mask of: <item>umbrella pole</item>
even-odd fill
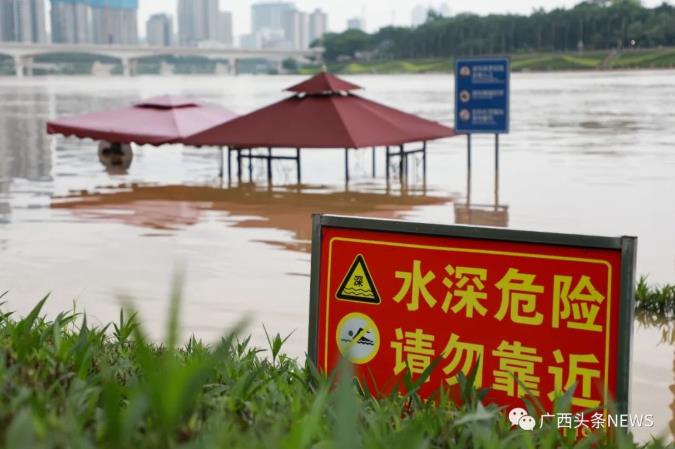
[[[373,147],[372,150],[372,177],[375,178],[376,176],[376,147]]]
[[[386,159],[385,157],[386,164],[385,168],[387,184],[389,183],[390,173],[390,166],[389,168],[390,160],[390,153],[389,146],[387,146],[386,149]]]
[[[301,186],[301,153],[300,148],[296,148],[296,162],[297,180],[297,184]]]
[[[272,169],[272,150],[270,146],[268,149],[267,165],[268,183],[271,188],[272,185],[273,178]]]

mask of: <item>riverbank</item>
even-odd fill
[[[1,375],[0,440],[7,449],[31,447],[52,448],[60,447],[225,448],[406,448],[419,447],[442,448],[467,447],[498,448],[572,448],[577,444],[573,429],[561,432],[551,421],[542,420],[543,426],[531,432],[512,428],[504,413],[496,405],[480,403],[487,391],[474,389],[466,379],[460,379],[461,391],[458,405],[441,395],[438,403],[424,402],[414,393],[425,377],[406,383],[411,394],[375,399],[351,381],[342,381],[333,389],[333,380],[320,375],[312,365],[304,366],[282,354],[285,337],[268,335],[268,349],[251,348],[249,338],[239,338],[243,326],[224,336],[218,345],[208,346],[193,338],[179,347],[180,292],[173,290],[165,343],[159,346],[148,342],[145,332],[134,314],[121,313],[118,322],[102,327],[90,327],[85,316],[72,312],[60,313],[53,321],[40,316],[46,297],[22,320],[9,313],[0,313],[0,369]],[[585,438],[584,447],[661,448],[666,444],[656,440],[641,446],[619,432],[612,438],[599,429]],[[560,413],[568,409],[563,397],[555,409]],[[342,378],[350,379],[346,366]]]
[[[572,71],[579,70],[669,69],[675,68],[675,48],[669,48],[596,51],[560,53],[531,53],[510,55],[512,72],[520,72]],[[454,73],[454,58],[421,58],[421,59],[361,60],[328,63],[326,67],[330,72],[340,74],[405,74]],[[121,64],[114,58],[91,54],[58,54],[37,56],[34,61],[40,65],[33,71],[36,76],[51,74],[64,75],[86,75],[97,71],[93,66],[98,65],[100,74],[120,75],[124,72]],[[137,75],[158,75],[163,73],[163,68],[168,69],[170,74],[181,75],[191,74],[202,75],[229,73],[226,60],[211,60],[201,57],[158,56],[142,59],[137,64]],[[238,63],[239,74],[299,74],[308,75],[316,73],[323,68],[315,64],[301,66],[295,61],[290,59],[283,62],[280,68],[263,60],[243,60]],[[13,60],[7,56],[0,54],[0,76],[13,76],[15,71]]]
[[[602,70],[637,69],[654,69],[675,68],[675,48],[663,48],[662,49],[632,50],[621,52],[604,51],[564,53],[539,53],[510,55],[511,67],[513,72],[542,71]],[[410,74],[433,73],[454,73],[454,58],[430,58],[425,59],[390,60],[384,61],[354,61],[328,64],[327,69],[333,73],[348,74]],[[312,73],[316,68],[306,67],[301,69],[301,73]]]

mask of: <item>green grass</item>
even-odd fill
[[[512,71],[552,71],[637,68],[675,68],[675,49],[669,48],[644,50],[630,50],[621,52],[614,57],[610,57],[610,51],[597,51],[558,53],[538,53],[516,54],[511,55]],[[331,72],[347,74],[397,74],[436,73],[452,73],[454,69],[454,58],[425,58],[423,59],[407,59],[380,61],[358,61],[329,64],[328,68]],[[314,67],[302,67],[299,72],[305,74],[315,73],[318,69]]]
[[[611,68],[670,68],[675,67],[675,49],[665,49],[663,50],[633,52],[627,52],[622,54],[611,62]]]
[[[575,70],[594,69],[598,68],[607,56],[607,52],[594,52],[591,53],[544,54],[524,55],[514,55],[512,58],[512,70],[517,71],[529,70],[536,71],[561,70]]]
[[[353,382],[349,367],[344,363],[337,378],[325,378],[311,364],[303,365],[281,353],[285,339],[279,335],[269,336],[267,350],[250,347],[249,338],[240,338],[242,326],[227,334],[215,345],[206,345],[192,337],[185,345],[179,346],[180,284],[176,283],[171,297],[165,341],[160,345],[150,343],[133,312],[121,313],[118,322],[100,328],[91,327],[85,316],[73,312],[61,313],[51,321],[41,316],[45,298],[23,319],[8,313],[0,314],[0,447],[9,449],[30,448],[274,448],[354,449],[475,448],[483,449],[532,448],[635,448],[630,436],[618,433],[611,439],[603,433],[595,433],[578,442],[572,433],[562,433],[550,423],[532,432],[512,430],[501,408],[481,401],[487,390],[476,391],[472,386],[472,376],[460,377],[461,401],[457,405],[443,392],[433,401],[424,402],[414,393],[425,377],[413,381],[407,376],[408,395],[393,394],[377,400]],[[556,402],[556,411],[569,410],[570,391]],[[656,440],[644,447],[665,447]]]
[[[661,319],[675,319],[675,284],[657,285],[652,285],[648,284],[646,276],[641,276],[637,283],[635,296],[636,300],[636,311],[652,315]]]

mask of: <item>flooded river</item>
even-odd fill
[[[298,77],[185,77],[0,79],[0,292],[9,290],[4,307],[24,313],[48,292],[52,293],[45,310],[51,314],[76,305],[98,323],[115,320],[123,297],[130,297],[154,336],[161,337],[171,277],[179,268],[185,272],[185,298],[182,315],[183,331],[210,341],[245,316],[257,344],[264,345],[263,322],[271,332],[293,333],[285,350],[300,357],[306,349],[308,308],[310,216],[314,211],[446,223],[472,223],[532,230],[638,236],[638,271],[654,282],[675,282],[675,105],[675,71],[550,74],[515,74],[513,78],[511,134],[501,137],[500,188],[495,199],[493,142],[491,136],[475,136],[471,187],[467,185],[466,138],[458,137],[430,143],[427,191],[422,190],[418,166],[413,168],[411,191],[387,190],[384,180],[384,152],[377,153],[377,178],[371,178],[371,151],[353,152],[349,190],[344,189],[343,151],[307,150],[303,153],[303,187],[295,186],[294,162],[277,162],[274,177],[279,185],[272,190],[265,189],[265,166],[254,166],[253,174],[261,187],[222,183],[218,178],[219,155],[215,149],[186,149],[176,146],[137,149],[128,173],[110,174],[99,164],[95,142],[49,137],[44,133],[46,119],[128,104],[141,98],[168,93],[194,96],[242,113],[285,97],[282,89],[299,81]],[[655,414],[655,428],[635,431],[643,440],[650,433],[671,436],[675,430],[675,364],[671,325],[647,319],[635,323],[633,359],[632,412]],[[347,79],[365,87],[364,96],[451,125],[453,78],[441,75],[361,76]]]

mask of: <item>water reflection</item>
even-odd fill
[[[497,146],[495,150],[495,164],[493,177],[494,189],[494,199],[492,204],[478,204],[472,203],[472,156],[470,142],[467,153],[466,190],[466,202],[463,204],[455,204],[455,222],[459,224],[476,225],[498,227],[508,227],[509,221],[509,205],[500,204],[499,160],[499,151]]]
[[[673,417],[671,421],[669,422],[671,434],[674,439],[675,439],[675,356],[673,359],[673,382],[674,382],[669,388],[673,396],[673,401],[670,408],[671,408]]]
[[[675,344],[675,320],[671,317],[664,317],[659,315],[643,312],[637,312],[635,318],[636,323],[638,323],[639,327],[646,329],[654,329],[658,330],[661,339],[660,343],[672,345]]]
[[[467,224],[497,227],[508,227],[509,217],[509,210],[507,205],[481,205],[467,203],[469,204],[455,204],[455,222],[458,224]]]
[[[673,346],[675,342],[675,321],[672,316],[663,316],[651,313],[637,312],[635,316],[636,327],[633,354],[634,364],[636,359],[640,361],[637,371],[634,376],[634,383],[637,377],[637,386],[641,393],[633,393],[633,408],[638,408],[645,413],[654,413],[652,409],[657,401],[655,395],[649,400],[641,396],[650,397],[650,392],[645,391],[667,387],[672,398],[668,405],[671,412],[671,419],[666,423],[664,418],[661,425],[669,432],[671,438],[675,439],[675,354]],[[672,358],[672,371],[669,381],[665,382],[668,371],[660,369],[658,363]],[[646,431],[656,429],[637,429],[636,433],[644,440],[653,433]],[[653,436],[666,436],[659,429]],[[648,342],[643,339],[648,335],[653,335]]]
[[[9,202],[10,194],[10,183],[8,179],[4,179],[0,178],[0,224],[9,222],[11,209]]]
[[[2,95],[3,104],[0,110],[0,171],[0,184],[12,178],[22,178],[32,181],[38,181],[49,180],[52,164],[49,140],[44,131],[45,124],[50,108],[50,98],[48,94],[36,92],[7,92]]]
[[[215,211],[225,213],[221,219],[238,227],[283,229],[293,233],[293,240],[282,242],[268,241],[267,243],[293,250],[309,252],[311,239],[311,214],[316,213],[348,214],[380,218],[399,218],[416,207],[448,204],[452,198],[418,194],[389,194],[380,192],[332,191],[319,187],[260,189],[250,184],[227,188],[204,186],[130,184],[88,193],[77,193],[52,199],[51,208],[68,210],[80,220],[96,220],[109,221],[150,228],[160,231],[172,231],[196,224],[207,211]]]

